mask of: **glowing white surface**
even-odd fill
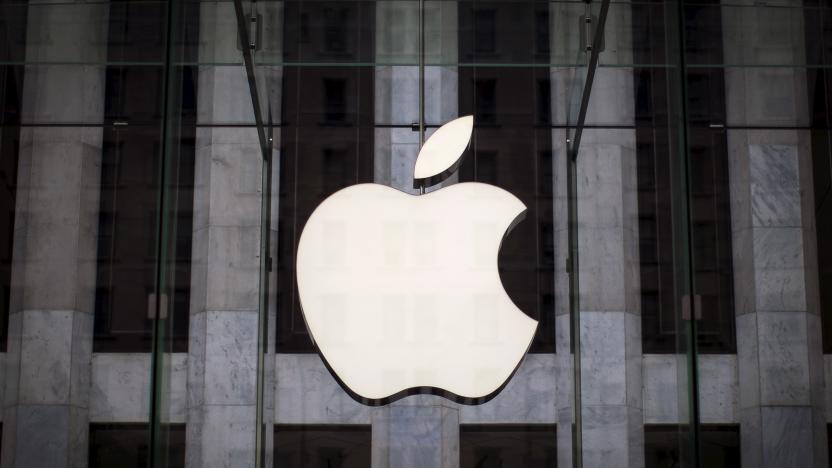
[[[369,399],[381,399],[412,387],[427,386],[438,387],[463,397],[478,398],[492,394],[509,378],[531,343],[537,324],[514,305],[502,287],[497,268],[497,255],[505,232],[526,207],[512,194],[497,187],[478,183],[459,183],[422,196],[409,195],[386,186],[364,183],[343,189],[326,199],[311,215],[301,235],[297,256],[297,280],[305,322],[321,353],[342,382],[356,394]]]
[[[426,179],[437,175],[449,169],[460,159],[470,140],[473,128],[473,116],[464,116],[447,123],[435,131],[422,147],[418,155],[414,171],[414,179]]]

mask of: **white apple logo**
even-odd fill
[[[498,187],[480,183],[459,183],[426,194],[411,195],[381,184],[352,185],[333,194],[318,206],[307,221],[299,242],[296,273],[301,307],[309,331],[323,359],[341,385],[356,399],[370,405],[383,404],[414,393],[434,393],[469,404],[483,403],[497,394],[520,364],[533,338],[538,323],[519,310],[504,291],[498,272],[497,257],[504,236],[522,216],[527,208],[517,197]],[[470,139],[474,117],[466,115],[443,126],[423,145],[416,162],[415,179],[431,184],[455,169]]]

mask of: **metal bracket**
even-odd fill
[[[155,293],[148,294],[147,313],[147,318],[152,320],[156,318],[156,314],[157,294]],[[168,318],[168,295],[163,293],[160,298],[159,302],[160,306],[160,311],[159,318],[163,320]]]
[[[595,36],[595,26],[598,22],[598,18],[589,14],[580,16],[580,32],[581,42],[586,52],[591,52],[593,49],[593,43]],[[605,49],[605,44],[604,35],[602,34],[600,43],[598,49],[599,53]]]
[[[253,14],[248,17],[248,28],[249,32],[248,37],[248,46],[249,50],[254,51],[260,50],[262,47],[262,29],[260,26],[262,23],[262,14]],[[238,50],[242,50],[240,39],[238,34],[237,47]]]
[[[698,321],[702,319],[702,312],[701,295],[695,294],[691,302],[691,295],[684,295],[682,299],[682,320],[690,321],[692,316],[694,320]],[[693,309],[693,314],[691,314],[691,309]]]

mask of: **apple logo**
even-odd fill
[[[350,186],[330,195],[312,213],[301,234],[297,254],[296,274],[301,308],[308,330],[323,360],[343,388],[355,399],[367,405],[385,404],[414,393],[432,393],[466,404],[479,404],[495,397],[519,366],[535,335],[537,322],[519,310],[506,293],[499,277],[497,259],[503,238],[521,218],[527,208],[517,197],[498,187],[481,183],[459,183],[415,196],[384,185],[367,183]],[[417,188],[435,184],[455,171],[472,135],[473,116],[464,116],[442,126],[424,143],[417,158],[414,174]]]

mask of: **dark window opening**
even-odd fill
[[[829,460],[832,460],[832,424],[827,424],[827,438],[828,454]],[[832,462],[830,462],[830,466],[832,466]],[[2,426],[0,426],[1,430]]]
[[[323,78],[324,94],[325,121],[328,123],[336,123],[343,122],[347,116],[347,80],[342,78],[332,79],[334,78]]]
[[[113,467],[128,468],[145,468],[150,466],[150,429],[148,423],[98,423],[90,425],[89,442],[89,457],[88,462],[90,468],[109,468]],[[160,452],[165,467],[176,468],[185,468],[185,424],[163,424],[160,436],[161,443]]]
[[[536,468],[557,468],[557,438],[555,425],[460,425],[460,468],[492,468],[513,467]]]
[[[459,68],[459,115],[474,114],[475,127],[469,153],[464,157],[458,171],[460,182],[475,181],[496,185],[514,194],[527,206],[526,218],[515,227],[504,240],[498,260],[502,282],[508,294],[519,308],[539,323],[530,352],[553,353],[555,348],[554,317],[554,238],[552,164],[551,98],[549,72],[548,68],[468,66]],[[486,8],[469,2],[461,2],[459,8],[460,56],[462,61],[519,61],[527,63],[545,58],[534,56],[545,36],[548,42],[548,24],[540,19],[545,13],[536,3],[490,2]],[[482,35],[487,35],[497,53],[494,57],[484,55],[481,45],[485,39]],[[522,24],[535,24],[535,28],[521,28]]]
[[[298,299],[294,273],[297,244],[305,222],[320,202],[336,191],[349,185],[374,181],[374,71],[371,67],[306,66],[284,68],[282,110],[283,124],[280,128],[281,154],[278,211],[276,351],[286,353],[313,352],[314,348],[304,322]],[[284,44],[296,44],[284,49],[284,59],[290,61],[300,56],[312,61],[332,58],[332,44],[323,44],[331,34],[342,38],[337,40],[346,45],[339,57],[357,61],[361,57],[372,57],[374,53],[373,35],[362,27],[375,24],[375,7],[370,2],[288,2],[285,7]],[[338,10],[339,26],[332,31],[328,21],[317,22]],[[303,22],[302,28],[290,25]]]
[[[832,75],[826,67],[807,67],[808,94],[811,123],[811,145],[816,233],[819,296],[822,331],[822,347],[825,354],[832,354],[832,134],[831,130],[832,94],[829,89],[832,85]],[[832,10],[824,8],[816,9],[807,9],[804,15],[806,32],[807,61],[821,65],[832,63],[832,58],[827,58],[832,38],[829,26],[832,22]]]
[[[107,66],[106,73],[97,252],[97,276],[95,305],[93,350],[97,352],[149,352],[152,344],[153,303],[156,296],[156,265],[161,260],[173,265],[169,281],[168,320],[165,349],[174,352],[187,351],[189,310],[195,152],[196,101],[197,68],[192,66],[178,67],[171,78],[179,85],[173,98],[178,100],[178,132],[167,136],[176,140],[167,155],[174,187],[167,187],[176,203],[172,210],[178,215],[170,221],[169,259],[157,259],[157,235],[160,219],[158,207],[160,164],[165,146],[160,129],[164,112],[159,97],[165,84],[164,68],[158,65]],[[161,26],[165,11],[160,5],[117,2],[111,6],[108,49],[108,61],[154,61],[163,59]],[[182,41],[186,57],[193,54],[197,23],[182,26]]]
[[[495,54],[497,41],[496,34],[496,9],[479,6],[474,9],[473,15],[474,17],[474,23],[473,27],[474,33],[474,48],[478,56],[483,56]]]
[[[705,424],[700,426],[699,439],[700,448],[699,453],[701,466],[711,468],[731,468],[740,466],[740,429],[738,425],[729,425]],[[645,468],[675,468],[683,465],[684,458],[680,443],[691,435],[681,433],[678,425],[645,425],[644,429],[645,433]]]
[[[323,15],[324,25],[323,29],[324,37],[322,42],[324,52],[334,54],[343,54],[348,52],[349,43],[351,38],[347,27],[350,23],[348,17],[353,11],[347,6],[340,6],[332,4],[328,4],[323,10]]]
[[[371,466],[371,427],[367,425],[276,425],[274,431],[274,468],[317,468],[321,467],[354,468],[365,468]]]
[[[375,20],[375,2],[349,0],[309,2],[290,0],[284,3],[283,58],[286,63],[300,62],[324,64],[334,62],[343,63],[374,62]]]
[[[639,250],[641,293],[642,343],[644,353],[677,353],[679,324],[676,319],[681,315],[682,298],[678,297],[674,261],[676,251],[673,222],[690,222],[694,293],[701,297],[701,317],[697,329],[698,351],[704,353],[732,353],[736,351],[733,286],[733,264],[727,143],[724,127],[725,117],[724,77],[720,69],[691,69],[687,73],[689,125],[688,132],[688,155],[690,162],[690,220],[679,220],[673,204],[672,165],[675,149],[668,118],[667,84],[668,76],[661,68],[636,69],[635,81]],[[636,63],[647,63],[664,55],[664,11],[659,5],[632,5],[634,16],[640,18],[633,29]],[[703,25],[721,24],[720,11],[714,8],[689,6],[685,9],[686,29],[690,44],[701,44],[697,37],[714,32]],[[689,47],[687,54],[694,60],[710,60],[721,64],[721,39],[708,36],[706,40],[720,42],[715,49],[701,50]]]
[[[474,99],[474,109],[475,121],[477,125],[496,124],[497,105],[496,86],[496,80],[492,79],[474,78],[474,88],[475,92]]]
[[[477,63],[481,64],[496,63],[526,64],[549,63],[550,55],[549,5],[541,2],[518,2],[501,0],[485,2],[459,2],[458,15],[459,59],[461,63]]]
[[[0,352],[5,352],[7,347],[9,313],[11,313],[11,283],[14,234],[16,212],[18,164],[20,149],[20,131],[23,89],[24,66],[10,64],[22,62],[25,57],[27,5],[8,4],[3,6],[6,17],[0,24],[0,36],[6,39],[4,47],[0,51],[0,79],[0,312]]]

